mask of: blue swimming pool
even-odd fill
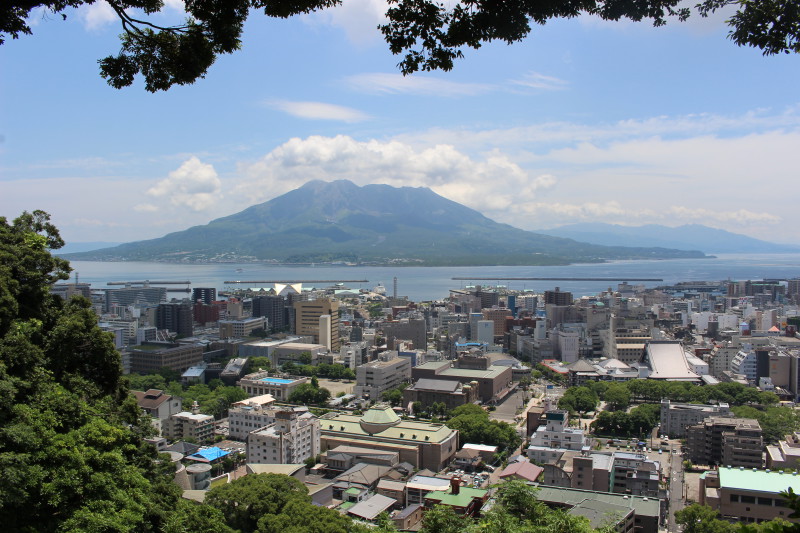
[[[287,384],[292,382],[294,380],[280,378],[266,377],[268,378],[263,378],[259,381],[278,384]]]

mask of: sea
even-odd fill
[[[294,283],[302,281],[304,287],[326,287],[337,281],[353,289],[370,289],[383,284],[387,295],[393,295],[396,277],[397,295],[416,301],[438,300],[447,297],[450,289],[458,289],[470,285],[501,285],[510,289],[540,292],[558,287],[563,291],[571,291],[575,297],[596,294],[622,282],[653,287],[689,281],[788,279],[800,277],[800,254],[718,254],[713,257],[693,259],[612,261],[604,263],[555,266],[475,266],[470,267],[352,266],[336,265],[292,266],[250,263],[181,264],[154,262],[106,262],[72,261],[73,274],[71,280],[91,284],[93,289],[114,288],[107,283],[150,280],[155,286],[157,281],[190,282],[190,287],[212,287],[220,291],[249,287],[272,287],[274,282]],[[614,281],[513,281],[505,279],[523,277],[554,278],[608,278]],[[664,281],[634,282],[638,278],[652,278]],[[170,285],[175,288],[186,288],[184,283]],[[233,281],[242,281],[247,283],[229,283]]]

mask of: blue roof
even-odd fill
[[[212,462],[229,454],[230,452],[217,447],[210,447],[199,451],[190,457],[193,458],[199,458],[208,462]]]

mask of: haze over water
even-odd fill
[[[365,283],[347,283],[352,288],[372,288],[382,282],[389,296],[392,292],[393,277],[398,277],[398,296],[408,296],[413,302],[446,298],[450,289],[472,284],[494,285],[501,284],[513,289],[541,292],[557,286],[563,290],[573,292],[575,296],[592,295],[611,287],[616,287],[617,282],[591,281],[466,281],[452,280],[451,277],[587,277],[618,278],[620,282],[634,278],[662,278],[664,282],[643,282],[648,287],[687,281],[740,280],[774,278],[782,279],[800,277],[800,254],[721,254],[715,258],[648,261],[642,260],[560,266],[521,267],[517,266],[463,267],[411,267],[277,266],[251,263],[245,264],[181,264],[142,262],[99,262],[71,261],[74,271],[79,272],[79,282],[90,283],[94,289],[106,288],[109,281],[167,280],[171,281],[190,280],[193,287],[214,287],[220,290],[236,288],[223,282],[230,280],[369,280]]]

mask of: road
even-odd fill
[[[669,486],[668,531],[674,533],[678,532],[679,528],[674,519],[675,512],[684,508],[685,504],[684,494],[685,492],[685,480],[682,461],[683,457],[680,453],[679,445],[672,443],[671,448],[677,449],[679,453],[670,453],[670,460],[668,472],[670,477]]]

